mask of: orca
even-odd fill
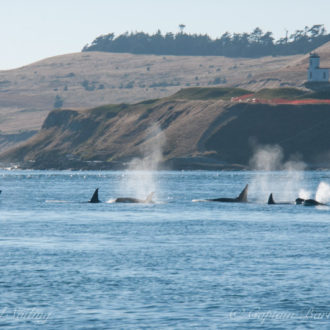
[[[295,201],[296,204],[299,205],[303,204],[305,200],[301,198],[297,198]]]
[[[306,201],[305,199],[303,205],[306,206],[319,206],[323,205],[323,206],[327,204],[321,203],[313,199],[307,199]]]
[[[137,199],[138,198],[124,197],[120,197],[115,199],[114,202],[117,203],[141,203],[145,204],[150,203],[155,203],[152,200],[154,193],[155,192],[151,192],[146,198],[145,200]]]
[[[312,206],[325,206],[326,204],[319,202],[313,199],[306,199],[298,198],[296,199],[296,203],[297,205]]]
[[[287,202],[282,202],[278,203],[274,201],[273,195],[272,192],[269,196],[267,204],[270,205],[289,205],[293,203]]]
[[[92,198],[90,199],[89,203],[100,203],[100,201],[98,197],[98,192],[99,188],[96,188],[96,189],[93,194]]]
[[[205,201],[218,202],[237,203],[246,203],[247,201],[248,188],[248,184],[247,184],[238,197],[234,198],[224,198],[208,199]]]

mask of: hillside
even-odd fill
[[[230,101],[231,96],[244,95],[250,91],[231,89],[208,89],[190,89],[181,91],[170,97],[142,102],[135,104],[123,104],[98,107],[87,110],[56,110],[50,113],[44,123],[40,132],[24,144],[7,152],[0,157],[1,161],[24,162],[25,166],[37,168],[122,168],[135,157],[144,157],[155,148],[161,147],[163,153],[162,166],[174,168],[240,168],[248,166],[256,144],[279,144],[283,149],[285,159],[298,156],[311,166],[330,167],[330,132],[328,128],[330,121],[330,104],[298,105],[279,104],[281,105],[240,103]]]
[[[305,54],[298,57],[289,62],[285,65],[277,70],[269,70],[263,73],[256,73],[251,80],[246,79],[235,86],[243,88],[248,88],[251,90],[259,90],[263,88],[293,87],[302,87],[307,78],[307,70],[309,63],[309,54]],[[321,67],[325,67],[330,68],[330,41],[314,51],[319,54],[321,58]]]
[[[57,95],[63,103],[62,107],[79,110],[91,108],[104,104],[133,103],[149,99],[166,97],[185,87],[236,87],[256,91],[264,88],[295,87],[303,88],[306,77],[306,69],[308,65],[308,55],[301,55],[281,57],[265,57],[256,59],[238,58],[229,58],[218,56],[167,56],[139,55],[97,52],[88,52],[63,55],[50,58],[16,69],[0,72],[0,152],[24,140],[39,130],[48,113],[54,108],[55,99]],[[330,66],[330,42],[316,50],[321,56],[321,66]]]
[[[233,59],[222,57],[183,56],[161,56],[120,54],[96,52],[88,52],[63,55],[49,58],[15,70],[0,71],[0,131],[7,134],[40,129],[43,122],[49,112],[53,109],[56,95],[60,96],[63,101],[63,108],[89,108],[104,104],[133,103],[148,99],[168,96],[185,87],[194,86],[229,86],[239,84],[245,81],[253,80],[255,75],[277,71],[289,63],[299,60],[302,56],[268,57],[257,59]]]

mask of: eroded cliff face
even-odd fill
[[[330,166],[329,158],[330,146],[330,132],[329,128],[330,120],[330,105],[284,105],[248,104],[236,104],[227,108],[231,119],[226,125],[215,129],[212,134],[207,137],[204,144],[204,148],[208,150],[214,150],[219,158],[229,162],[236,162],[242,164],[248,164],[255,150],[258,146],[269,145],[277,145],[281,147],[286,160],[293,159],[300,159],[308,164],[319,166]]]
[[[157,144],[158,135],[162,134],[164,141],[162,141],[162,152],[164,156],[164,161],[177,157],[195,157],[204,153],[203,147],[199,149],[198,144],[205,130],[209,128],[211,124],[218,115],[225,110],[226,102],[219,100],[193,101],[178,99],[154,100],[131,105],[125,104],[95,108],[87,111],[57,110],[51,112],[45,121],[40,132],[26,143],[4,154],[2,159],[18,162],[27,162],[41,164],[46,167],[56,167],[59,160],[63,161],[69,158],[79,161],[127,162],[134,157],[141,157],[145,151],[153,145],[153,139]],[[158,127],[154,133],[150,132],[154,127]]]
[[[124,104],[100,107],[84,111],[66,110],[57,110],[50,113],[46,119],[40,132],[23,145],[8,151],[1,156],[2,161],[23,162],[38,168],[73,168],[121,168],[134,157],[140,157],[162,138],[162,163],[175,168],[210,168],[247,167],[257,145],[279,145],[283,150],[285,159],[297,157],[311,165],[326,167],[330,166],[330,105],[275,105],[240,103],[239,104],[221,100],[190,100],[171,98],[152,100],[132,105]]]

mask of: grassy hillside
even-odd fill
[[[173,99],[198,100],[220,99],[228,101],[234,98],[242,96],[249,96],[249,98],[254,98],[266,100],[278,99],[293,100],[316,99],[330,99],[330,84],[327,89],[321,90],[320,91],[304,90],[296,88],[266,88],[255,92],[244,89],[238,88],[227,87],[197,88],[189,88],[183,89],[176,93],[169,98]],[[153,102],[152,101],[145,101],[147,102]]]
[[[264,73],[257,73],[250,79],[246,79],[237,84],[237,87],[246,88],[252,90],[260,90],[264,88],[294,87],[304,88],[304,84],[307,79],[307,69],[309,65],[309,53],[300,56],[292,59],[283,64],[281,68],[273,70],[271,69]],[[315,50],[320,56],[320,67],[330,67],[330,41]]]
[[[89,108],[105,104],[132,103],[144,100],[165,97],[174,94],[183,88],[192,87],[236,87],[254,91],[266,88],[293,87],[303,88],[306,80],[306,70],[308,66],[308,54],[282,57],[266,57],[257,59],[235,58],[229,58],[216,56],[166,56],[119,54],[99,52],[87,52],[62,55],[50,58],[13,70],[0,71],[0,131],[4,134],[11,134],[25,131],[38,130],[49,112],[53,109],[56,95],[60,97],[63,102],[63,107],[76,109]],[[330,67],[330,42],[316,50],[321,56],[321,66]]]
[[[98,52],[88,52],[62,55],[50,58],[13,70],[0,71],[0,132],[1,136],[0,147],[0,152],[18,143],[19,139],[13,139],[12,135],[29,136],[39,130],[48,113],[54,109],[56,97],[63,103],[63,108],[78,109],[87,109],[107,104],[134,103],[151,99],[157,99],[169,96],[185,88],[193,88],[206,87],[208,91],[202,91],[200,95],[190,91],[179,92],[178,97],[185,99],[205,99],[218,97],[216,89],[220,87],[244,89],[250,91],[284,87],[305,89],[306,71],[308,64],[308,54],[282,57],[265,57],[256,59],[238,58],[229,58],[217,56],[164,56],[121,54]],[[330,66],[330,42],[316,50],[321,56],[321,66]],[[232,96],[229,92],[227,99]]]
[[[294,88],[277,88],[273,89],[263,89],[255,93],[255,97],[262,99],[274,99],[278,98],[292,100],[301,98],[306,96],[306,91]]]
[[[243,89],[226,87],[228,88],[198,88],[194,87],[196,88],[191,88],[183,89],[173,95],[172,99],[181,99],[179,98],[190,100],[199,100],[218,99],[229,100],[233,97],[241,96],[243,95],[250,94],[253,92]]]
[[[277,105],[238,103],[232,103],[226,100],[229,96],[247,92],[236,89],[187,89],[167,98],[145,101],[134,104],[121,104],[98,107],[87,110],[56,110],[50,113],[44,123],[40,132],[24,144],[3,154],[0,159],[4,161],[25,162],[28,167],[49,168],[121,168],[134,157],[143,157],[156,146],[161,144],[164,157],[162,162],[175,168],[228,168],[248,166],[256,144],[279,144],[283,149],[286,159],[297,155],[312,166],[330,166],[330,132],[328,128],[330,121],[330,105]],[[285,90],[272,93],[265,91],[261,95],[291,97],[295,90]]]
[[[50,58],[14,70],[0,71],[0,130],[5,134],[39,129],[47,115],[53,109],[56,95],[62,99],[64,108],[79,109],[94,107],[105,104],[132,103],[144,100],[164,97],[172,95],[183,88],[192,87],[219,87],[234,86],[243,82],[253,80],[255,75],[279,70],[289,63],[297,61],[302,56],[274,57],[268,57],[257,59],[246,59],[240,58],[232,59],[223,57],[181,56],[165,56],[118,54],[95,52],[62,55]]]

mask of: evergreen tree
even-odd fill
[[[63,99],[58,95],[55,96],[54,104],[55,105],[53,105],[55,109],[57,109],[62,108],[64,100],[63,102]]]
[[[254,58],[263,56],[290,55],[308,53],[330,40],[330,34],[327,34],[323,25],[315,25],[310,28],[306,26],[301,30],[296,31],[288,37],[287,31],[286,36],[274,42],[273,33],[268,31],[264,33],[258,26],[250,33],[236,33],[232,34],[226,32],[218,38],[212,39],[207,35],[188,34],[184,32],[185,24],[179,24],[180,32],[176,34],[170,33],[162,34],[159,29],[153,36],[143,32],[128,33],[127,32],[116,37],[113,33],[97,37],[91,44],[84,47],[82,51],[93,51],[116,52],[120,53],[125,52],[136,54],[175,55],[192,55],[240,57],[249,57]]]

